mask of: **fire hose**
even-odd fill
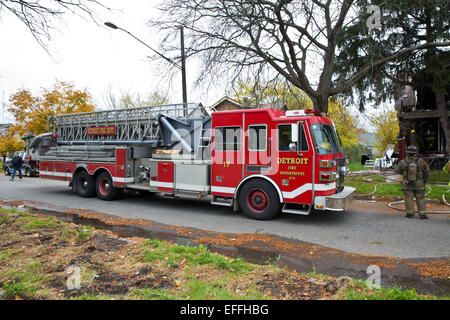
[[[404,200],[400,200],[402,201],[397,201],[389,203],[388,202],[388,207],[389,207],[395,210],[401,211],[405,211],[405,209],[404,209],[396,207],[394,206],[398,204],[404,203]],[[432,214],[450,214],[450,211],[427,211],[427,213]],[[447,201],[445,197],[446,194],[450,192],[450,186],[447,191],[442,194],[442,199],[445,204],[450,207],[450,205]],[[387,180],[398,182],[400,182],[397,180],[387,178],[388,175],[382,175],[381,173],[377,173],[378,176],[382,177]],[[376,183],[373,191],[367,194],[362,194],[362,196],[369,196],[373,195],[376,191],[378,183]],[[429,188],[425,194],[425,196],[429,194],[430,193],[432,189],[430,185],[427,185],[426,187]],[[362,179],[367,182],[373,182],[368,179]],[[442,186],[444,185],[435,184],[431,184],[431,185],[436,186]]]

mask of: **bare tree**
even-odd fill
[[[0,0],[0,16],[5,13],[8,12],[20,20],[29,30],[38,43],[46,50],[45,42],[51,39],[51,31],[54,27],[53,23],[55,19],[59,19],[65,14],[70,13],[88,17],[95,21],[93,10],[94,6],[109,9],[96,0],[48,0],[44,1],[34,0],[27,1],[19,0]]]
[[[168,94],[157,90],[142,95],[138,93],[124,92],[120,92],[120,95],[114,94],[112,89],[110,86],[103,95],[103,104],[106,109],[117,109],[132,108],[154,106],[168,104],[169,102]]]
[[[163,39],[161,49],[168,53],[177,52],[179,49],[172,45],[177,29],[184,27],[186,38],[186,57],[199,56],[203,62],[202,69],[197,81],[213,80],[220,77],[222,83],[226,76],[232,82],[248,75],[255,81],[262,75],[274,78],[283,78],[304,91],[312,100],[316,109],[326,112],[328,108],[328,98],[346,91],[364,78],[375,68],[405,53],[424,49],[430,46],[449,46],[450,42],[421,44],[401,49],[376,61],[369,61],[348,78],[335,79],[335,58],[337,51],[337,44],[344,26],[361,22],[355,0],[165,0],[160,7],[163,17],[157,21],[152,21],[151,25],[167,34]]]

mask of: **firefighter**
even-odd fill
[[[417,149],[418,150],[420,150],[422,144],[421,143],[420,139],[416,133],[415,129],[412,129],[411,132],[409,139],[410,145],[414,145]]]
[[[426,181],[430,174],[430,170],[426,162],[422,159],[417,157],[418,150],[416,146],[412,145],[407,147],[407,157],[400,161],[395,171],[403,176],[402,189],[405,199],[406,217],[410,218],[414,217],[414,196],[416,200],[419,215],[421,219],[427,219],[424,193]]]

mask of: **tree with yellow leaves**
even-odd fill
[[[270,83],[248,83],[240,82],[235,90],[234,98],[242,104],[247,97],[247,104],[257,106],[267,104],[287,106],[291,110],[313,108],[313,101],[300,89],[288,83],[280,83],[276,84]],[[358,128],[358,117],[351,113],[349,108],[345,106],[343,100],[330,98],[328,105],[328,111],[327,115],[334,123],[345,150],[356,144],[358,134],[362,129]]]
[[[383,154],[388,144],[396,144],[396,139],[399,133],[399,123],[396,111],[391,109],[385,106],[384,108],[369,116],[369,120],[372,125],[375,129],[376,142],[375,146],[378,152],[379,157]]]
[[[358,127],[358,117],[351,113],[350,109],[344,105],[343,100],[335,99],[330,99],[328,105],[328,111],[327,116],[332,120],[341,139],[344,148],[347,149],[351,147],[356,145],[358,133],[365,131]]]
[[[14,151],[23,150],[24,144],[25,143],[21,140],[20,136],[15,130],[14,126],[11,126],[4,134],[0,135],[0,157],[6,156],[7,155],[11,155]]]
[[[11,95],[10,99],[11,105],[8,111],[12,113],[15,120],[15,124],[12,128],[13,132],[21,136],[26,133],[32,133],[36,136],[43,133],[48,132],[47,123],[48,116],[62,114],[94,111],[94,107],[91,103],[91,95],[85,90],[76,90],[73,85],[62,81],[57,81],[51,90],[43,88],[39,96],[34,96],[28,89],[23,89]]]

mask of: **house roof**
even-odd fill
[[[216,111],[216,108],[225,102],[229,102],[236,106],[237,108],[242,109],[251,109],[268,108],[272,108],[282,110],[287,110],[287,108],[285,104],[280,102],[276,103],[268,103],[253,105],[249,105],[243,104],[227,96],[225,96],[211,106],[210,109],[212,111]]]
[[[249,107],[227,96],[225,96],[211,106],[210,109],[214,111],[215,111],[216,107],[217,107],[224,102],[228,101],[229,102],[233,104],[239,108],[244,109],[248,108]]]

